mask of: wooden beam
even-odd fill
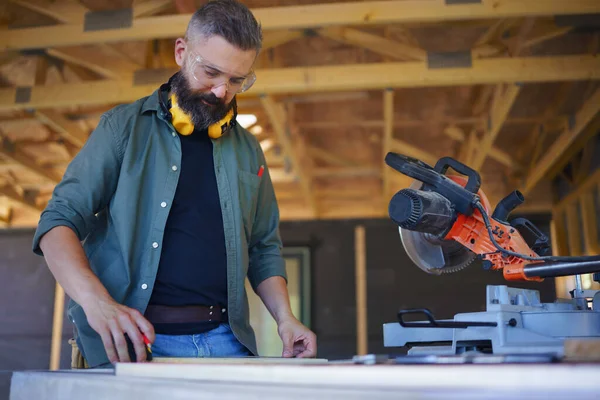
[[[443,1],[395,1],[356,2],[257,8],[252,9],[255,16],[260,22],[264,30],[320,28],[332,26],[357,25],[371,25],[480,19],[537,16],[537,17],[570,14],[587,14],[600,12],[600,3],[596,0],[483,0],[479,3],[449,4]],[[18,29],[6,31],[0,38],[0,50],[13,49],[41,48],[121,41],[147,40],[161,38],[171,38],[183,35],[191,16],[190,14],[135,18],[129,28],[95,31],[85,30],[82,23],[73,23],[57,26]]]
[[[22,194],[18,192],[10,185],[4,185],[0,187],[0,195],[4,196],[16,203],[27,208],[36,212],[40,212],[44,210],[44,207],[39,206],[33,202],[29,199],[25,198]]]
[[[133,14],[134,18],[147,17],[158,13],[168,9],[173,5],[173,0],[147,0],[141,3],[136,3],[133,8]]]
[[[317,32],[322,36],[340,42],[361,47],[384,56],[399,60],[426,60],[427,56],[426,51],[415,46],[403,43],[370,33],[364,32],[356,29],[341,27],[333,27],[321,29]]]
[[[261,101],[273,128],[277,136],[277,141],[282,145],[284,153],[290,160],[291,166],[298,179],[301,186],[304,198],[309,209],[312,213],[316,214],[316,204],[314,195],[312,191],[312,185],[311,178],[308,173],[304,169],[299,156],[293,147],[289,135],[289,127],[286,126],[286,114],[283,108],[270,96],[262,96]]]
[[[342,157],[338,155],[331,151],[312,146],[308,148],[308,152],[313,158],[317,158],[330,164],[331,164],[343,167],[356,167],[357,163],[351,160]]]
[[[520,169],[521,167],[508,153],[493,145],[489,152],[489,157],[514,170]],[[445,134],[452,139],[461,143],[464,143],[467,138],[463,130],[454,125],[449,125],[444,131]],[[476,148],[472,143],[469,148]],[[472,140],[471,137],[470,135],[468,139]],[[465,148],[465,144],[461,148]]]
[[[499,100],[494,104],[490,113],[490,125],[488,129],[480,142],[477,150],[470,165],[474,170],[480,170],[489,152],[507,117],[509,112],[513,105],[521,89],[519,85],[513,84],[509,84]]]
[[[430,165],[430,166],[434,166],[440,157],[438,157],[430,153],[401,140],[397,139],[392,139],[391,145],[392,151],[418,159]]]
[[[574,117],[574,123],[570,126],[566,127],[558,138],[545,153],[528,176],[521,191],[526,194],[530,191],[545,177],[548,172],[559,159],[562,153],[565,152],[584,130],[584,129],[592,120],[600,110],[600,89],[597,89],[592,95],[584,104]]]
[[[593,191],[597,186],[600,190],[600,169],[598,169],[589,176],[586,180],[570,193],[558,202],[554,207],[554,212],[562,212],[565,210],[566,206],[577,201],[581,195],[589,191]],[[600,207],[600,203],[595,206]]]
[[[304,37],[304,33],[300,31],[283,30],[280,31],[265,32],[263,36],[262,50],[273,48],[299,38]]]
[[[260,70],[256,72],[258,79],[251,90],[242,94],[239,98],[264,94],[299,93],[356,90],[370,90],[405,87],[422,87],[453,86],[505,82],[540,82],[600,79],[600,58],[589,55],[573,56],[518,58],[501,58],[473,60],[472,68],[429,69],[425,62],[409,62],[362,64],[335,66],[301,67]],[[154,83],[134,85],[132,76],[121,80],[100,81],[39,87],[32,87],[29,101],[16,102],[16,88],[8,88],[0,89],[0,110],[13,109],[46,108],[67,106],[130,102],[151,94],[171,71],[164,71],[164,75]]]
[[[394,127],[394,90],[388,89],[383,92],[383,112],[384,126],[381,161],[383,170],[383,181],[382,194],[384,198],[387,197],[390,190],[391,183],[390,182],[391,168],[385,164],[385,157],[388,152],[392,151],[394,138],[394,133],[393,135]]]
[[[38,110],[33,113],[37,119],[44,124],[47,125],[62,136],[67,140],[80,148],[84,145],[89,135],[75,122],[69,120],[61,114],[53,110]]]
[[[88,9],[76,1],[70,1],[62,0],[54,1],[50,3],[32,0],[9,0],[13,3],[43,15],[50,17],[63,24],[70,24],[81,25],[83,22],[84,16]]]
[[[580,198],[581,216],[583,227],[585,250],[586,255],[600,255],[600,247],[599,234],[597,224],[598,218],[599,216],[596,208],[594,204],[594,197],[590,190],[582,194]]]
[[[45,178],[54,183],[58,183],[61,179],[61,176],[60,176],[48,168],[44,168],[35,162],[32,157],[23,153],[14,142],[10,141],[7,137],[1,139],[0,155],[12,162],[19,164],[37,175]]]
[[[123,75],[128,73],[130,74],[140,67],[122,57],[111,54],[111,50],[106,47],[100,46],[87,46],[83,47],[64,47],[45,50],[51,56],[88,69],[106,78],[117,79]]]
[[[62,337],[64,321],[65,307],[65,292],[58,282],[55,282],[55,291],[53,315],[50,360],[49,370],[60,370],[60,365],[62,342]]]

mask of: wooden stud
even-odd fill
[[[63,325],[65,309],[64,310],[65,298],[65,294],[63,288],[56,282],[55,289],[55,293],[53,319],[50,359],[50,370],[58,370],[60,367],[60,358],[61,350]]]
[[[390,177],[391,173],[390,168],[385,165],[385,157],[388,152],[392,151],[394,138],[393,136],[394,124],[393,125],[394,117],[394,91],[390,89],[384,91],[383,96],[383,111],[384,127],[382,149],[382,155],[381,159],[383,171],[383,186],[382,191],[383,197],[387,197],[390,190]]]
[[[597,210],[594,204],[594,197],[590,191],[586,191],[585,193],[581,194],[580,198],[581,218],[583,226],[583,230],[585,249],[585,255],[600,255],[600,246],[599,235],[597,226],[598,216]]]
[[[368,336],[367,313],[367,302],[366,281],[367,277],[366,246],[366,234],[364,226],[359,225],[355,227],[355,260],[356,310],[357,347],[356,355],[365,355],[368,351]]]

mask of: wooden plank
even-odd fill
[[[600,361],[600,339],[594,338],[574,338],[570,339],[566,339],[564,345],[564,355],[567,362],[596,362]]]
[[[388,152],[392,151],[394,136],[393,138],[394,123],[393,125],[394,117],[394,91],[389,89],[383,92],[383,111],[384,127],[382,149],[382,155],[381,159],[383,171],[383,179],[382,196],[387,197],[390,190],[390,176],[392,172],[385,164],[385,157]]]
[[[317,158],[330,164],[345,167],[356,167],[357,163],[349,159],[347,159],[338,155],[333,152],[313,146],[307,148],[309,153],[313,158]]]
[[[0,148],[0,153],[4,158],[20,165],[39,176],[47,179],[54,183],[58,183],[60,181],[61,177],[50,169],[42,167],[33,160],[32,157],[24,153],[15,143],[10,141],[7,137],[3,137]]]
[[[261,101],[276,134],[278,143],[282,145],[284,153],[289,158],[292,168],[296,175],[301,186],[304,198],[308,207],[311,212],[316,213],[316,203],[312,189],[312,185],[311,178],[301,163],[300,158],[293,146],[288,133],[288,129],[286,126],[286,118],[284,109],[279,106],[271,96],[262,96]]]
[[[323,28],[317,32],[322,36],[340,42],[357,46],[364,48],[384,56],[399,60],[418,60],[422,61],[427,59],[427,53],[423,49],[407,44],[403,43],[380,36],[355,29],[342,27]]]
[[[84,16],[88,9],[79,3],[75,1],[57,0],[50,3],[32,0],[9,0],[13,3],[43,15],[50,17],[63,24],[82,24]]]
[[[173,0],[147,0],[141,3],[136,3],[133,7],[133,14],[134,18],[147,17],[161,12],[169,9],[173,4]]]
[[[61,114],[53,110],[36,110],[34,113],[35,117],[41,122],[56,131],[67,140],[80,148],[84,145],[87,140],[88,135],[77,123],[67,119]]]
[[[491,125],[484,135],[470,164],[471,168],[476,170],[480,170],[489,152],[507,117],[509,112],[513,105],[521,89],[520,85],[510,84],[503,94],[501,99],[494,105],[490,114],[491,121]]]
[[[596,0],[484,0],[480,3],[448,4],[442,0],[430,1],[395,1],[356,2],[257,8],[252,9],[255,16],[260,22],[264,30],[320,28],[332,26],[385,24],[485,19],[535,16],[539,17],[569,14],[584,14],[600,12],[600,3]],[[190,18],[190,14],[135,18],[131,27],[120,29],[97,31],[84,31],[82,23],[76,24],[11,30],[0,36],[0,50],[52,47],[131,40],[146,40],[160,38],[171,38],[183,35]]]
[[[393,139],[391,145],[392,151],[418,159],[432,166],[434,166],[437,161],[440,157],[438,157],[428,152],[399,139]]]
[[[388,365],[313,365],[236,365],[200,364],[194,365],[139,363],[116,363],[114,373],[118,377],[135,377],[144,378],[148,381],[159,379],[168,379],[219,382],[225,381],[232,385],[246,383],[268,387],[282,386],[288,388],[299,387],[339,386],[345,389],[356,386],[371,391],[371,396],[383,392],[408,392],[425,388],[429,394],[434,390],[442,391],[452,389],[461,390],[463,394],[466,389],[488,393],[492,390],[506,391],[507,386],[517,389],[522,393],[536,393],[541,390],[550,391],[555,390],[568,391],[576,380],[578,389],[596,393],[600,386],[598,379],[598,367],[594,365],[551,365],[547,364],[525,365],[488,365],[484,368],[480,365],[450,365],[442,367],[435,365],[397,365],[392,367]],[[456,379],[460,375],[468,376],[470,379]]]
[[[559,137],[545,153],[528,176],[521,190],[525,195],[534,188],[546,175],[551,168],[559,159],[562,153],[571,146],[572,143],[576,141],[579,136],[600,110],[600,89],[597,89],[576,114],[574,120],[574,124],[565,128]]]
[[[263,36],[262,49],[263,50],[274,48],[304,36],[304,32],[299,31],[282,30],[284,31],[279,31],[265,32]]]
[[[356,308],[356,316],[357,348],[356,355],[365,355],[368,351],[368,336],[367,313],[367,295],[366,288],[367,270],[366,257],[366,231],[364,225],[359,225],[355,227],[355,286]]]
[[[327,364],[329,360],[321,358],[294,358],[272,357],[220,357],[198,358],[186,358],[164,357],[153,357],[152,364],[198,364],[239,365],[269,364],[280,365],[302,365],[307,364],[311,365],[322,364]]]
[[[600,79],[600,57],[585,55],[581,56],[534,57],[528,58],[502,58],[473,60],[472,68],[429,69],[424,62],[408,62],[284,68],[257,70],[257,82],[248,92],[241,94],[239,98],[267,94],[300,93],[414,87],[456,86],[510,81],[531,82],[570,81],[575,80]],[[140,85],[133,85],[133,76],[119,80],[114,80],[32,87],[30,101],[17,103],[15,99],[15,88],[0,89],[0,110],[34,108],[48,108],[66,106],[130,102],[150,94],[158,87],[159,83]]]
[[[114,51],[112,51],[106,46],[88,46],[84,47],[64,47],[45,50],[51,56],[88,69],[106,78],[116,79],[128,73],[130,74],[139,68],[136,64],[119,56],[114,56]]]
[[[600,245],[598,228],[597,227],[598,215],[597,210],[594,204],[594,198],[591,191],[587,191],[580,196],[581,219],[582,219],[585,250],[585,255],[600,255]]]
[[[63,325],[65,311],[64,307],[65,303],[65,293],[62,287],[56,281],[55,288],[54,307],[53,314],[50,359],[50,363],[49,370],[56,370],[60,369],[60,361],[62,337]]]
[[[4,196],[9,199],[13,202],[18,204],[28,209],[39,213],[39,212],[43,211],[44,207],[39,206],[33,202],[29,199],[24,198],[22,194],[16,191],[12,186],[8,185],[0,186],[0,195]]]
[[[508,153],[493,145],[489,152],[489,157],[514,170],[520,169],[521,167]],[[457,141],[461,143],[465,142],[467,138],[463,130],[453,125],[451,125],[444,129],[444,134],[452,139]],[[464,145],[461,147],[461,151],[465,152],[469,152],[471,147]],[[468,139],[473,140],[469,134]],[[473,144],[469,145],[473,147]]]

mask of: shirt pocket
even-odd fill
[[[242,170],[238,170],[239,192],[240,210],[245,229],[246,237],[249,241],[257,209],[258,194],[261,181],[261,178],[255,174]]]

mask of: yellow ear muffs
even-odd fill
[[[210,138],[215,139],[221,137],[230,128],[230,124],[234,116],[234,111],[232,107],[224,118],[218,122],[209,126],[208,130],[208,134]]]
[[[186,113],[178,106],[174,93],[170,98],[171,102],[171,106],[170,110],[172,118],[171,117],[171,122],[174,128],[181,134],[185,136],[192,134],[194,130],[194,125],[192,121],[190,116]]]

